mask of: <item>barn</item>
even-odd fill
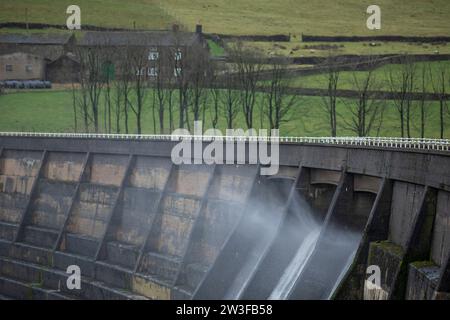
[[[48,61],[52,61],[68,52],[72,52],[74,49],[76,40],[74,34],[14,34],[7,33],[3,34],[0,34],[0,54],[4,54],[22,52],[40,56]]]
[[[54,83],[69,83],[78,82],[80,69],[80,64],[78,60],[74,54],[68,53],[61,56],[47,64],[46,71],[46,79]]]

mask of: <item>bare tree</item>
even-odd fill
[[[121,89],[123,93],[123,103],[124,103],[123,107],[124,117],[125,133],[128,134],[129,132],[129,115],[130,105],[129,101],[131,93],[132,81],[135,75],[136,70],[134,70],[132,64],[131,60],[132,54],[132,48],[127,46],[125,53],[124,60],[121,66],[122,70],[122,74],[120,80]]]
[[[121,124],[120,124],[123,108],[123,93],[121,83],[120,81],[116,81],[114,84],[114,91],[113,89],[114,95],[114,108],[115,128],[115,133],[119,134],[120,132],[121,134]]]
[[[428,80],[429,82],[427,71],[427,67],[426,65],[422,65],[420,72],[420,76],[421,78],[420,83],[421,87],[421,94],[419,102],[420,116],[420,134],[421,138],[424,138],[426,134],[426,121],[428,113],[428,104],[426,98],[427,86]]]
[[[133,91],[135,98],[134,102],[128,99],[128,104],[136,117],[136,128],[137,134],[142,134],[142,116],[147,90],[147,51],[144,47],[133,48],[133,50],[130,59],[131,67],[134,71],[133,86]]]
[[[83,121],[84,127],[84,132],[90,132],[89,127],[90,129],[90,123],[92,122],[89,109],[88,97],[87,88],[86,84],[85,79],[82,78],[80,81],[80,88],[77,92],[77,97],[75,98],[77,106],[80,109],[80,113]]]
[[[74,129],[75,133],[78,132],[78,126],[77,103],[77,92],[76,85],[74,80],[73,78],[71,82],[72,94],[72,101],[74,120]],[[0,96],[2,93],[2,88],[0,88]]]
[[[156,65],[154,75],[155,79],[154,84],[154,94],[156,95],[156,99],[158,104],[158,116],[160,132],[164,134],[165,107],[166,95],[167,91],[166,88],[168,84],[168,72],[166,66],[167,61],[164,56],[158,53],[156,60]]]
[[[394,98],[393,101],[399,114],[401,138],[406,136],[410,139],[411,135],[411,115],[412,97],[414,90],[416,72],[416,68],[412,60],[408,56],[404,56],[401,60],[401,62],[397,69],[395,65],[390,68],[388,75],[388,80],[391,92]]]
[[[254,109],[256,101],[256,96],[258,87],[258,83],[260,80],[264,65],[262,57],[259,52],[244,48],[241,42],[238,42],[234,47],[230,49],[230,59],[236,64],[237,82],[240,94],[240,100],[245,121],[248,128],[253,128]]]
[[[280,129],[281,123],[286,121],[288,115],[292,108],[298,105],[298,96],[290,94],[289,93],[291,78],[287,77],[288,67],[288,62],[280,58],[277,59],[271,64],[269,84],[266,88],[264,95],[265,112],[269,122],[270,129]]]
[[[112,132],[112,104],[111,89],[113,85],[115,74],[114,65],[111,60],[107,59],[109,60],[104,61],[102,65],[102,75],[104,80],[105,86],[105,90],[104,99],[105,103],[104,114],[104,126],[105,132],[110,133]],[[114,50],[111,50],[110,55],[114,55]]]
[[[339,63],[338,58],[330,54],[326,62],[325,62],[327,70],[326,76],[327,88],[327,95],[321,97],[322,99],[322,104],[326,113],[328,117],[328,121],[330,126],[330,133],[333,138],[337,135],[337,114],[336,110],[337,102],[337,97],[338,85],[340,76],[340,72],[338,66]]]
[[[443,139],[445,135],[445,116],[448,112],[447,99],[448,99],[447,94],[447,87],[450,83],[449,78],[450,75],[448,71],[445,66],[439,63],[436,73],[434,76],[430,66],[430,81],[432,85],[434,92],[438,99],[439,105],[439,120],[440,138]]]
[[[209,95],[207,95],[204,100],[205,104],[209,103],[208,102],[208,96],[212,99],[212,108],[210,108],[211,118],[211,124],[214,129],[217,128],[219,120],[220,108],[221,97],[222,89],[220,75],[221,71],[218,63],[211,63],[209,66],[207,81],[209,84]],[[204,106],[203,111],[207,110]]]
[[[88,95],[91,109],[92,113],[92,118],[95,132],[99,132],[99,120],[100,98],[103,89],[105,84],[104,79],[102,67],[103,67],[103,53],[101,49],[90,49],[90,48],[85,51],[84,64],[85,62],[87,66],[88,71],[87,81]]]
[[[203,102],[207,93],[206,87],[210,79],[210,73],[209,58],[206,51],[202,47],[201,45],[195,44],[186,52],[185,63],[184,70],[185,68],[185,75],[190,83],[190,89],[192,101],[192,110],[194,118],[194,122],[200,120]]]
[[[169,117],[169,128],[170,132],[173,132],[174,128],[173,106],[174,102],[174,93],[175,87],[172,85],[173,81],[174,80],[170,79],[167,81],[169,82],[167,87],[166,89],[167,91],[166,96],[166,100],[168,109]]]
[[[222,82],[224,87],[223,92],[220,98],[222,109],[223,114],[226,120],[228,130],[229,129],[233,129],[233,125],[236,118],[239,113],[239,105],[240,93],[235,89],[236,85],[236,79],[233,75],[226,71],[223,76],[216,80]]]
[[[384,111],[384,106],[382,101],[375,99],[374,89],[376,89],[378,84],[372,67],[367,69],[362,79],[357,74],[357,72],[353,72],[352,79],[353,88],[358,92],[358,97],[355,99],[349,99],[343,100],[351,115],[350,120],[346,117],[342,117],[346,127],[360,137],[369,136],[377,124],[378,126],[378,132],[381,125]]]
[[[90,80],[87,50],[84,48],[77,48],[77,55],[79,59],[80,67],[78,76],[80,85],[78,90],[74,84],[72,86],[72,92],[74,108],[79,109],[79,113],[74,110],[74,114],[81,116],[84,128],[84,132],[90,132],[90,126],[93,121],[89,100]]]
[[[184,128],[186,124],[189,130],[189,114],[188,110],[190,102],[190,95],[189,63],[190,57],[188,56],[189,52],[186,48],[182,38],[182,35],[176,30],[172,32],[173,43],[168,52],[168,62],[167,64],[169,72],[173,72],[173,81],[175,89],[178,94],[179,124],[179,128]],[[169,104],[171,109],[173,101],[171,95]]]
[[[116,133],[121,133],[121,124],[122,114],[124,117],[125,133],[129,133],[128,113],[129,107],[129,100],[131,88],[131,81],[134,75],[130,60],[131,55],[131,50],[128,46],[119,51],[116,61],[117,61],[117,67],[118,77],[114,83],[115,99],[115,110],[114,108],[116,127]]]

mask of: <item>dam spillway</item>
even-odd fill
[[[280,148],[280,170],[275,176],[260,176],[259,165],[174,165],[169,157],[176,142],[160,140],[34,136],[0,136],[0,295],[6,299],[336,299],[431,299],[448,298],[450,290],[450,154],[445,151],[307,143],[281,143]],[[66,287],[67,268],[72,265],[80,266],[82,278],[81,290]],[[368,286],[366,270],[369,265],[379,266],[383,275],[379,286]]]

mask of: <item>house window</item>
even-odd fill
[[[151,49],[151,51],[150,51],[148,56],[148,60],[152,60],[153,61],[158,60],[159,56],[159,52],[155,49]]]
[[[26,65],[25,67],[25,71],[29,73],[33,71],[32,66],[33,65]]]
[[[148,76],[155,77],[158,75],[158,71],[157,68],[153,67],[149,67],[147,71]]]
[[[182,69],[178,67],[174,69],[174,76],[176,77],[181,76]]]
[[[5,67],[5,71],[8,72],[12,72],[13,70],[13,66],[9,64],[8,63]]]
[[[141,76],[145,75],[146,68],[141,68],[136,70],[136,74],[137,76]]]
[[[180,61],[182,58],[182,54],[181,50],[177,50],[177,52],[175,54],[175,59],[176,61]]]

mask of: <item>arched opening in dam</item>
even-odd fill
[[[449,253],[450,180],[436,168],[448,170],[449,155],[347,146],[284,144],[280,146],[280,168],[275,176],[261,176],[259,165],[248,164],[236,165],[174,165],[170,158],[171,142],[157,141],[94,139],[0,137],[0,297],[7,299],[321,299],[428,299],[445,298],[448,290]],[[66,286],[67,268],[74,265],[81,269],[81,289],[73,290]],[[368,286],[366,270],[369,265],[377,265],[384,274],[379,287]],[[426,168],[426,173],[419,173],[412,168]]]

